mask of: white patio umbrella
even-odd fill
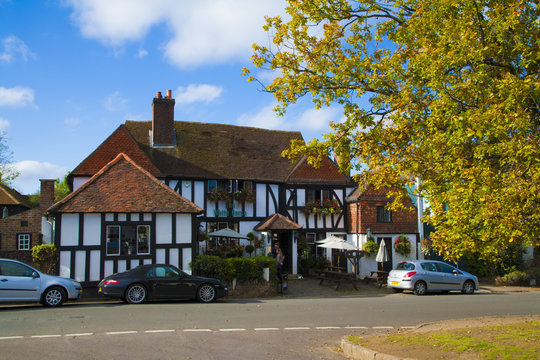
[[[381,240],[379,247],[378,252],[376,256],[376,261],[379,262],[385,262],[389,261],[389,258],[388,253],[386,247],[385,241],[383,240]]]
[[[330,236],[322,240],[315,241],[318,243],[316,244],[323,244],[331,242],[346,242],[343,239],[333,235],[330,235]]]
[[[229,228],[225,228],[208,234],[208,236],[213,237],[226,237],[230,238],[247,239],[247,237]]]
[[[318,247],[329,248],[343,250],[358,250],[355,246],[343,240],[338,238],[338,240],[331,240],[327,242],[317,244]]]

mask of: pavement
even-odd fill
[[[339,290],[335,290],[333,283],[324,283],[319,286],[319,280],[313,277],[303,278],[292,278],[290,276],[285,293],[267,297],[270,298],[280,297],[287,298],[328,298],[345,297],[368,296],[383,296],[394,293],[391,289],[384,286],[380,287],[374,283],[366,284],[363,280],[356,283],[358,290],[356,290],[349,284],[343,284]],[[481,284],[476,293],[500,293],[521,292],[540,291],[540,287],[497,286],[489,284]],[[100,295],[97,287],[84,287],[82,296],[78,302],[115,301],[119,301],[106,298]],[[231,296],[224,299],[246,298],[241,296],[235,296],[231,290]]]

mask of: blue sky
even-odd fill
[[[241,72],[244,66],[252,69],[255,76],[269,82],[273,74],[254,70],[250,60],[253,43],[267,44],[271,39],[262,29],[265,15],[283,15],[284,2],[276,0],[152,0],[58,0],[54,1],[0,0],[0,128],[13,155],[12,162],[21,175],[11,185],[22,193],[29,194],[39,190],[39,178],[60,178],[73,169],[126,120],[150,120],[152,99],[158,91],[171,89],[176,100],[175,119],[179,120],[251,126],[273,129],[301,131],[306,141],[328,131],[328,121],[339,121],[343,114],[336,108],[315,111],[311,102],[305,101],[290,108],[285,117],[277,117],[272,111],[275,101],[272,95],[261,91],[257,84],[248,82]]]

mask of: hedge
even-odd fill
[[[270,279],[276,278],[276,262],[275,258],[264,256],[257,256],[245,258],[241,257],[230,258],[224,259],[220,257],[211,255],[199,255],[190,265],[195,275],[206,277],[216,278],[221,280],[230,282],[235,278],[239,281],[263,280],[263,269],[267,267],[270,269]]]

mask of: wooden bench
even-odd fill
[[[337,291],[343,282],[347,282],[351,284],[355,290],[358,290],[356,283],[356,279],[355,274],[343,272],[334,271],[330,270],[324,270],[319,274],[318,279],[320,279],[319,285],[322,285],[324,281],[332,282],[336,282],[335,289]]]
[[[389,273],[385,271],[373,270],[374,271],[370,271],[370,275],[364,277],[364,281],[367,283],[371,282],[369,281],[373,281],[375,282],[381,287],[386,284],[387,278]]]

